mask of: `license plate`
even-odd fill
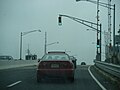
[[[59,64],[51,64],[51,68],[59,68]]]

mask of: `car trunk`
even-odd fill
[[[73,67],[73,63],[69,61],[58,60],[60,61],[54,60],[56,61],[41,61],[39,64],[39,69],[72,69]]]

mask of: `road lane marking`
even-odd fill
[[[17,84],[21,83],[23,81],[18,81],[16,82],[11,84],[6,87],[11,87],[16,85]]]
[[[107,90],[95,77],[90,70],[91,65],[90,67],[89,65],[88,70],[91,76],[95,81],[101,88],[103,90]]]

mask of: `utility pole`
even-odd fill
[[[44,50],[44,54],[48,53],[46,52],[47,42],[47,32],[45,32],[45,43]]]
[[[27,55],[30,55],[30,52],[29,45],[28,43]]]
[[[99,6],[99,0],[97,0],[97,55],[96,59],[100,61],[101,61],[101,49],[102,51],[101,46],[101,31],[99,31],[99,25],[98,27],[99,23],[99,11],[100,13]],[[101,23],[100,25],[100,30],[101,28]],[[99,35],[99,33],[100,33],[100,34]]]
[[[99,0],[97,0],[97,42],[99,43],[98,35],[99,33],[98,29],[99,19]],[[97,45],[97,56],[98,54],[98,49],[99,47]]]
[[[22,33],[21,31],[20,38],[20,60],[22,60]]]
[[[113,54],[112,59],[112,63],[115,63],[116,61],[115,48],[115,39],[116,41],[115,36],[115,3],[113,6],[113,11],[114,9],[113,14]]]
[[[100,23],[100,62],[102,59],[102,25]]]
[[[111,44],[111,40],[112,42],[111,37],[111,0],[108,0],[108,26],[109,38],[109,44]]]

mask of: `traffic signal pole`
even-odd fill
[[[101,29],[102,25],[98,23],[99,24],[95,23],[85,20],[74,17],[66,15],[62,15],[60,14],[58,18],[58,24],[61,25],[62,25],[62,17],[66,17],[71,19],[86,26],[91,28],[97,31],[98,34],[100,33],[100,35],[98,35],[100,38],[97,38],[97,44],[99,47],[97,47],[97,56],[95,56],[99,58],[97,60],[101,61],[101,54],[102,48],[101,50],[101,45],[102,41],[101,43],[102,34],[101,36],[102,31],[102,27]],[[97,26],[97,28],[93,26],[93,25]],[[98,53],[98,48],[99,48],[99,52]]]
[[[100,23],[100,62],[102,59],[102,54],[101,56],[102,52],[102,25]]]

